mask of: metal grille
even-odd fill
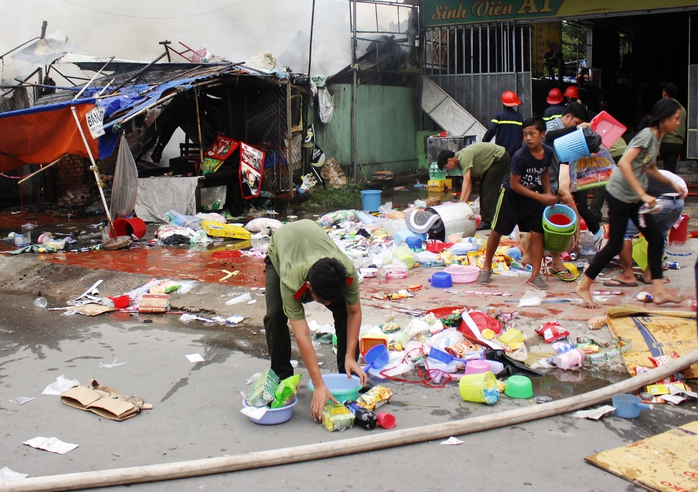
[[[466,25],[443,27],[427,30],[425,34],[425,67],[427,75],[448,75],[530,72],[530,27],[525,25],[517,25],[511,22],[480,25]]]

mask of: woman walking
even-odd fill
[[[651,116],[647,119],[648,126],[640,131],[631,141],[613,173],[606,187],[606,196],[609,212],[609,240],[606,246],[597,254],[589,267],[584,273],[575,290],[588,308],[599,308],[590,293],[591,284],[601,271],[623,248],[624,237],[628,218],[636,225],[648,243],[648,257],[654,293],[653,298],[654,303],[680,302],[680,298],[671,295],[664,288],[662,266],[664,239],[651,214],[639,215],[640,208],[644,203],[653,208],[656,204],[656,198],[647,193],[648,175],[661,182],[674,187],[681,197],[685,198],[686,193],[659,172],[656,163],[657,156],[663,136],[674,131],[678,127],[681,110],[679,104],[670,99],[662,99],[654,105]]]

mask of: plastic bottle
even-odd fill
[[[596,251],[594,247],[594,236],[588,231],[581,231],[579,239],[579,252],[583,255],[594,255]]]
[[[371,411],[358,405],[355,401],[345,401],[344,405],[353,413],[355,418],[354,423],[367,430],[375,429],[377,422],[377,416]]]
[[[440,178],[440,171],[436,162],[432,162],[430,165],[429,170],[429,179],[432,180],[439,180]]]

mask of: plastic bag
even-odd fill
[[[271,404],[271,409],[283,407],[291,403],[296,396],[301,378],[300,373],[285,379],[280,382],[276,390],[274,400]]]
[[[404,242],[393,251],[393,257],[406,265],[408,269],[414,268],[418,262],[419,258],[416,253],[409,248]]]
[[[597,187],[605,186],[610,178],[612,172],[616,165],[608,149],[602,147],[598,152],[592,153],[592,155],[572,162],[569,166],[570,176],[570,192]]]
[[[589,127],[585,127],[583,130],[584,137],[586,141],[587,146],[589,150],[592,154],[598,152],[602,143],[602,137],[597,133]]]
[[[279,384],[279,378],[272,369],[267,369],[253,382],[247,397],[247,402],[250,406],[259,407],[267,406],[274,400],[277,388]]]
[[[112,219],[122,218],[126,217],[133,212],[137,200],[138,182],[138,172],[136,164],[124,135],[122,134],[120,138],[119,147],[113,179],[110,207],[110,212]]]
[[[527,289],[522,297],[519,302],[517,307],[531,307],[540,306],[542,302],[546,295],[546,291],[531,289]]]

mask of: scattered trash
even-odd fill
[[[24,474],[16,472],[12,470],[7,467],[2,467],[4,468],[0,468],[0,481],[20,480],[28,477],[28,474]]]
[[[446,440],[441,442],[442,445],[459,445],[463,443],[465,441],[462,441],[454,437],[450,437]]]
[[[64,375],[60,375],[55,382],[48,385],[42,392],[43,395],[55,395],[59,396],[69,389],[75,386],[79,386],[80,384],[78,380],[73,380],[67,379]]]
[[[118,358],[115,358],[113,362],[111,363],[100,363],[99,366],[101,368],[112,368],[120,366],[128,364],[127,363],[127,361],[119,362],[117,364]]]
[[[34,397],[20,397],[13,399],[9,400],[9,402],[14,404],[21,405],[22,405],[34,399]]]
[[[134,417],[142,410],[152,409],[152,405],[146,403],[142,398],[135,396],[126,396],[111,388],[99,384],[96,380],[92,379],[87,386],[75,386],[64,392],[61,396],[62,403],[77,409],[94,413],[99,416],[110,420],[121,421]]]
[[[78,447],[78,445],[64,442],[55,437],[38,437],[22,442],[24,444],[37,449],[40,449],[59,454],[65,454],[73,450]]]
[[[252,298],[250,294],[249,293],[245,293],[245,294],[238,295],[237,297],[230,299],[225,302],[226,305],[232,305],[244,302],[250,301]]]
[[[205,362],[205,359],[198,353],[194,354],[190,354],[185,356],[189,361],[193,363],[198,362]]]
[[[590,410],[584,410],[578,411],[571,415],[574,417],[590,419],[594,420],[598,420],[602,417],[616,410],[613,406],[605,405],[598,408]]]

